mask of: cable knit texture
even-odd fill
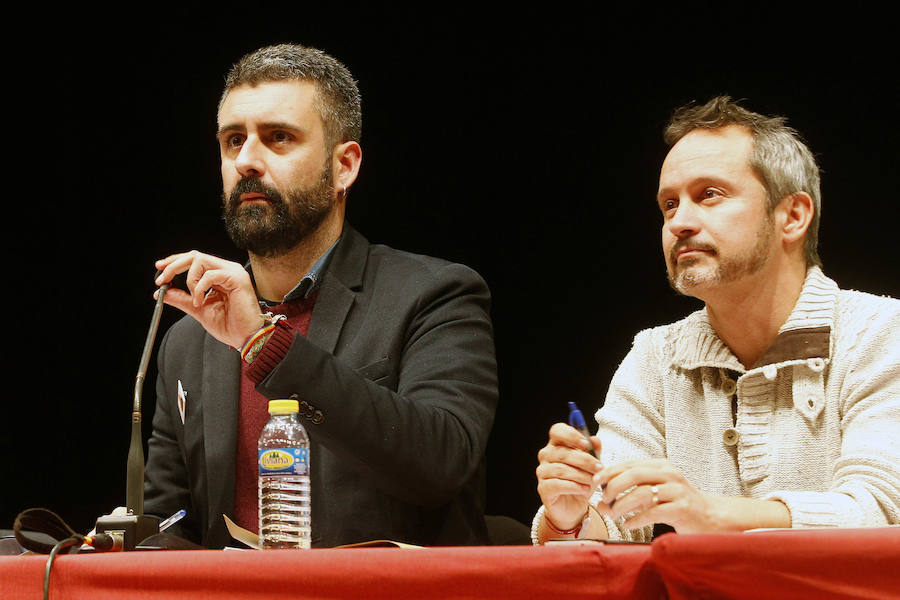
[[[695,487],[711,494],[781,500],[789,508],[793,527],[866,527],[900,523],[900,300],[840,289],[816,267],[809,269],[799,299],[772,346],[754,367],[746,369],[714,332],[704,308],[678,322],[640,332],[613,379],[603,408],[596,412],[605,465],[628,460],[668,457]],[[607,519],[610,537],[649,540],[650,528],[629,532]],[[737,393],[736,425],[732,420],[732,394]]]

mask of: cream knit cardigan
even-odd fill
[[[603,447],[601,461],[609,466],[626,460],[667,457],[696,488],[712,494],[781,500],[789,509],[793,527],[866,527],[900,523],[900,300],[840,289],[816,267],[809,269],[798,301],[771,348],[752,369],[746,370],[711,328],[705,308],[678,322],[640,332],[613,378],[604,406],[596,414]],[[649,540],[651,528],[629,531],[606,519],[611,538]],[[732,395],[737,394],[736,424],[732,414]]]

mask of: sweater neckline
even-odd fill
[[[794,360],[829,359],[831,352],[831,338],[838,287],[834,281],[825,276],[817,265],[809,268],[797,301],[788,318],[780,328],[777,338],[752,368],[753,369]],[[690,315],[682,321],[682,327],[668,328],[667,343],[673,366],[688,369],[703,367],[721,368],[743,373],[747,370],[719,337],[711,325],[706,307]]]

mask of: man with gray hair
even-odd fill
[[[597,412],[598,432],[589,438],[562,422],[551,427],[548,444],[539,452],[538,489],[543,504],[533,521],[533,542],[570,537],[650,539],[654,524],[665,524],[680,532],[738,531],[763,527],[866,527],[900,523],[900,301],[841,289],[823,274],[817,250],[817,232],[821,208],[818,167],[808,148],[782,118],[772,118],[748,111],[727,97],[718,97],[703,105],[678,109],[666,130],[665,139],[671,148],[661,168],[657,202],[663,218],[662,241],[670,285],[678,292],[704,300],[705,307],[677,323],[641,332],[613,378],[604,406]]]
[[[242,58],[229,73],[217,113],[225,227],[235,245],[249,253],[247,266],[195,251],[177,253],[157,261],[159,286],[186,272],[186,290],[170,289],[164,300],[187,314],[169,330],[160,346],[156,406],[146,472],[146,512],[164,517],[184,507],[188,515],[170,531],[208,547],[221,547],[230,541],[223,514],[250,531],[257,531],[257,439],[268,418],[267,400],[295,397],[310,440],[312,546],[325,547],[384,539],[422,545],[485,544],[484,501],[484,455],[497,401],[497,382],[488,287],[479,275],[463,265],[371,244],[344,220],[347,198],[361,166],[361,107],[359,89],[344,65],[322,51],[285,43],[257,50]]]

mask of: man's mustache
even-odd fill
[[[242,177],[236,184],[232,190],[229,197],[229,204],[233,206],[239,204],[241,195],[245,193],[257,193],[265,195],[271,204],[283,204],[283,199],[278,190],[262,182],[260,178],[256,177]]]
[[[676,242],[669,251],[670,264],[676,264],[677,254],[681,249],[687,247],[698,250],[707,251],[713,253],[717,252],[715,247],[709,243],[699,242],[691,238],[686,238]]]

